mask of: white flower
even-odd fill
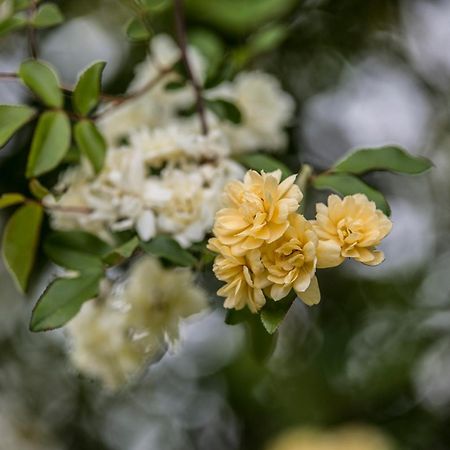
[[[208,98],[221,98],[235,103],[242,113],[242,123],[236,125],[228,122],[219,125],[224,131],[229,139],[232,151],[237,153],[242,152],[261,150],[280,150],[287,144],[287,137],[284,129],[293,118],[295,105],[293,98],[282,89],[277,79],[269,74],[257,71],[239,73],[234,81],[224,83],[206,93]]]
[[[166,85],[170,82],[183,80],[175,71],[169,70],[180,58],[180,52],[178,47],[171,37],[163,34],[154,37],[151,42],[151,54],[141,63],[136,66],[135,76],[128,89],[128,93],[132,93],[142,89],[158,77],[161,72],[170,71],[165,75],[145,93],[118,106],[110,105],[110,111],[106,113],[99,122],[100,128],[110,145],[117,145],[121,138],[127,138],[132,131],[145,127],[153,128],[163,126],[176,119],[177,111],[191,106],[195,100],[195,96],[192,86],[188,83],[179,89],[171,90],[166,89]],[[206,72],[206,62],[200,53],[194,48],[189,48],[188,52],[192,68],[198,80],[203,80]]]
[[[102,295],[97,299],[86,302],[77,316],[69,322],[66,328],[70,338],[71,346],[70,356],[73,363],[80,371],[91,377],[99,379],[110,389],[115,389],[142,371],[146,363],[156,359],[165,349],[167,343],[173,344],[177,340],[180,321],[203,310],[207,304],[207,299],[203,290],[194,284],[192,273],[187,269],[164,269],[155,258],[144,257],[133,266],[128,279],[113,286],[105,284]]]
[[[109,145],[113,146],[119,144],[122,139],[126,139],[130,131],[139,127],[146,125],[153,125],[154,121],[154,108],[146,95],[137,97],[126,101],[120,105],[114,106],[106,106],[107,110],[96,123]]]
[[[159,231],[171,234],[183,247],[187,247],[194,242],[201,241],[211,229],[215,214],[221,206],[223,188],[229,180],[243,177],[244,169],[239,165],[229,160],[222,160],[219,165],[207,164],[180,169],[169,167],[163,170],[161,184],[171,195],[167,202],[157,208],[157,222]]]
[[[152,210],[144,210],[138,218],[136,224],[136,229],[137,233],[141,239],[141,240],[146,241],[150,240],[156,233],[156,229],[155,216]]]
[[[142,152],[145,162],[150,166],[155,167],[159,167],[168,162],[172,162],[198,161],[203,159],[210,160],[227,156],[230,152],[227,140],[221,131],[217,129],[212,131],[205,136],[201,134],[189,123],[179,123],[152,130],[148,128],[141,128],[135,131],[130,134],[130,146],[135,149]]]
[[[204,310],[207,306],[207,300],[206,293],[199,287],[195,285],[192,272],[186,268],[164,269],[156,258],[144,257],[135,264],[125,287],[122,298],[130,307],[128,314],[129,320],[136,332],[141,334],[146,332],[161,335],[166,342],[172,344],[178,339],[179,331],[179,324],[181,320]]]

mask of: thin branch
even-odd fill
[[[173,66],[161,68],[158,74],[144,85],[140,88],[135,91],[126,94],[113,96],[113,95],[102,94],[101,96],[102,100],[109,102],[111,106],[96,114],[92,119],[96,119],[107,113],[112,109],[128,101],[138,97],[144,94],[150,90],[158,84],[166,75],[173,71]]]
[[[30,23],[28,27],[28,42],[30,53],[32,58],[35,59],[38,57],[38,48],[36,30],[34,26]],[[32,0],[32,2],[28,11],[29,18],[33,17],[35,15],[37,8],[37,2],[36,0]]]
[[[13,80],[17,79],[19,77],[18,74],[19,73],[9,72],[0,72],[0,79]]]
[[[86,214],[91,214],[93,211],[93,209],[88,207],[78,206],[73,206],[53,205],[43,204],[44,208],[48,210],[63,212],[69,213]]]
[[[195,93],[196,101],[196,107],[200,120],[202,132],[204,135],[208,134],[208,128],[206,120],[204,100],[202,94],[202,90],[198,81],[196,78],[189,60],[187,48],[187,42],[185,24],[185,17],[183,0],[174,0],[174,12],[175,22],[178,44],[181,52],[181,56],[185,66],[190,81]]]

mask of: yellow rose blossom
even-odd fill
[[[394,446],[389,437],[385,435],[382,431],[369,425],[361,424],[347,424],[336,429],[326,430],[305,427],[288,430],[284,432],[266,447],[267,450],[393,450]]]
[[[281,182],[281,171],[277,170],[270,173],[259,173],[250,169],[245,176],[243,181],[232,181],[225,188],[225,199],[226,207],[220,210],[216,215],[215,224],[213,232],[222,244],[229,246],[233,255],[240,256],[244,255],[250,250],[257,249],[265,242],[270,243],[280,238],[289,226],[288,218],[290,214],[296,211],[302,198],[302,194],[298,186],[294,184],[295,180],[295,174]]]
[[[261,309],[266,301],[263,290],[269,284],[261,260],[260,251],[256,249],[248,251],[246,255],[237,256],[233,255],[229,247],[224,245],[216,238],[211,238],[208,244],[208,248],[213,251],[219,253],[215,260],[213,270],[217,278],[227,283],[217,291],[217,295],[227,298],[224,303],[225,308],[240,310],[247,306],[254,313]]]
[[[279,300],[287,296],[292,288],[305,303],[310,305],[317,304],[320,300],[320,293],[315,275],[317,258],[316,253],[318,239],[312,225],[300,214],[292,214],[289,219],[289,227],[280,239],[262,248],[262,261],[268,273],[266,278],[274,284],[270,287],[270,296],[275,300]]]
[[[317,214],[313,225],[319,239],[317,251],[318,262],[317,267],[321,268],[334,267],[342,263],[345,258],[351,258],[368,265],[379,265],[384,259],[384,253],[375,248],[390,231],[392,227],[392,223],[382,211],[376,209],[376,205],[363,194],[355,194],[342,199],[336,195],[329,196],[327,205],[320,203],[316,205]]]

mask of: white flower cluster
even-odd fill
[[[96,176],[87,161],[63,174],[55,190],[55,196],[48,196],[44,201],[51,210],[52,227],[58,229],[83,229],[111,242],[113,232],[134,229],[142,240],[148,240],[158,233],[169,233],[184,247],[201,240],[211,228],[216,211],[221,207],[221,193],[228,180],[242,178],[245,170],[231,158],[234,153],[260,150],[280,150],[286,143],[285,128],[292,116],[294,107],[293,99],[282,91],[278,81],[270,75],[259,72],[240,73],[233,82],[226,82],[204,93],[206,98],[228,100],[236,104],[242,114],[242,123],[232,124],[215,116],[212,112],[207,111],[208,135],[201,135],[198,117],[179,117],[178,112],[194,104],[194,91],[188,83],[176,89],[167,89],[168,82],[178,82],[182,79],[172,68],[180,58],[180,52],[171,38],[161,34],[152,40],[151,55],[137,67],[136,74],[128,92],[139,92],[155,79],[159,79],[150,89],[118,106],[109,105],[99,124],[109,146],[104,167]],[[194,48],[189,48],[189,55],[194,72],[200,81],[205,77],[207,63]]]
[[[207,307],[207,298],[205,292],[194,284],[192,273],[187,269],[164,269],[155,258],[145,257],[135,263],[128,278],[113,285],[104,286],[104,292],[99,298],[86,302],[79,313],[66,327],[71,343],[71,360],[79,370],[89,376],[99,379],[110,389],[115,389],[140,372],[148,361],[154,360],[160,356],[169,344],[174,344],[178,338],[180,320],[200,312]]]

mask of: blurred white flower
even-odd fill
[[[236,153],[261,150],[268,150],[273,151],[283,149],[287,143],[287,135],[284,129],[293,119],[295,104],[293,98],[282,89],[278,80],[270,74],[258,71],[239,73],[234,81],[224,83],[206,93],[207,97],[213,99],[223,99],[233,102],[240,109],[242,116],[242,123],[236,124],[225,122],[219,125],[229,139],[232,151]]]
[[[143,370],[146,362],[156,359],[165,349],[167,344],[173,344],[178,340],[180,320],[206,309],[207,299],[205,292],[194,284],[193,275],[188,269],[164,269],[156,259],[149,257],[144,257],[132,266],[128,279],[118,282],[113,286],[105,284],[102,295],[97,299],[86,302],[77,316],[69,322],[66,328],[71,342],[71,360],[79,370],[89,376],[100,379],[108,388],[115,389]]]

